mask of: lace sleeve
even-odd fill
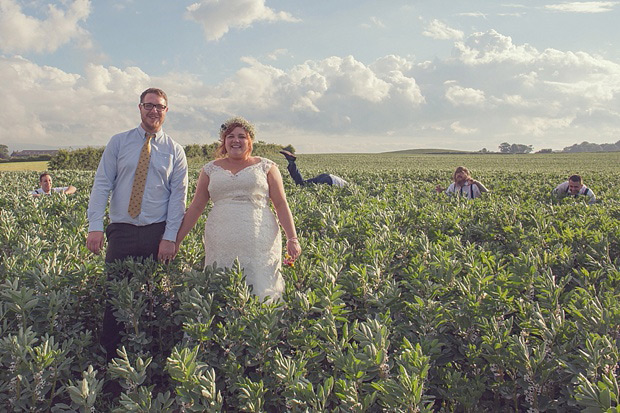
[[[215,166],[214,161],[210,161],[210,162],[206,164],[203,168],[203,170],[207,176],[211,176],[210,175],[213,171]]]
[[[261,166],[264,173],[268,173],[268,172],[275,163],[274,162],[270,160],[265,158],[261,158]]]

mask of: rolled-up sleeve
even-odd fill
[[[175,144],[175,154],[173,170],[170,176],[170,198],[169,198],[165,233],[164,231],[163,239],[174,242],[178,231],[181,225],[185,212],[188,182],[188,169],[187,162],[184,150],[181,145]]]
[[[564,182],[560,184],[554,189],[553,188],[552,194],[557,195],[561,195],[567,192],[568,188],[568,182]]]
[[[88,231],[103,231],[103,220],[109,197],[112,190],[113,190],[117,172],[117,160],[119,144],[119,140],[113,137],[108,144],[104,151],[96,172],[93,185],[90,196],[87,215],[89,223]]]

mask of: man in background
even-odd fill
[[[468,199],[474,199],[480,197],[482,192],[489,192],[487,188],[480,182],[472,178],[468,169],[463,166],[458,166],[453,174],[453,182],[445,189],[438,185],[435,188],[438,193],[444,192],[448,195],[458,195],[466,197]]]
[[[324,173],[312,178],[304,180],[296,164],[296,156],[292,153],[286,150],[281,150],[280,153],[284,155],[288,162],[287,168],[291,177],[297,185],[320,184],[324,184],[342,187],[346,186],[348,183],[342,178],[335,175]]]
[[[42,195],[50,195],[53,193],[58,193],[71,194],[75,193],[76,189],[75,187],[71,185],[64,187],[52,187],[52,178],[50,174],[44,171],[39,178],[40,188],[30,192],[31,196],[38,197]]]
[[[562,183],[555,188],[551,193],[555,196],[561,198],[568,196],[573,196],[576,198],[581,195],[586,196],[589,198],[588,204],[592,204],[596,202],[596,197],[592,190],[585,185],[583,183],[582,177],[579,175],[573,175],[569,177],[568,181]]]

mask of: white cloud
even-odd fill
[[[450,126],[451,130],[458,134],[463,135],[467,135],[472,134],[478,131],[478,129],[476,128],[469,128],[462,126],[460,121],[455,121],[457,122],[453,122]]]
[[[271,52],[267,57],[271,60],[278,60],[279,57],[282,56],[288,55],[289,51],[287,49],[283,48],[279,48]]]
[[[395,55],[387,55],[386,57],[380,58],[374,62],[369,66],[374,72],[383,73],[387,73],[395,71],[402,72],[408,72],[412,70],[414,66],[412,61],[408,60],[407,58]]]
[[[23,53],[33,51],[39,53],[56,51],[60,47],[72,41],[76,41],[79,46],[85,48],[90,47],[90,40],[88,32],[79,24],[86,20],[91,10],[90,0],[76,0],[72,2],[61,2],[67,5],[66,9],[62,9],[53,4],[47,5],[46,19],[38,19],[24,13],[19,3],[15,0],[0,0],[0,50],[11,53]]]
[[[466,12],[462,13],[458,13],[459,16],[470,17],[480,17],[486,19],[487,17],[488,16],[484,13],[480,12]]]
[[[103,145],[115,131],[109,130],[112,123],[119,133],[123,127],[130,128],[139,122],[137,105],[140,92],[150,85],[150,78],[139,69],[133,68],[122,70],[112,67],[89,66],[84,76],[65,72],[56,68],[38,65],[18,56],[8,58],[0,57],[0,76],[3,80],[3,96],[8,105],[0,114],[0,124],[3,130],[3,140],[14,144],[22,142],[36,142],[58,146],[69,145]]]
[[[0,112],[0,130],[5,144],[35,142],[54,145],[104,145],[112,134],[136,126],[139,121],[136,105],[140,92],[150,85],[158,85],[168,92],[171,108],[164,128],[182,144],[213,142],[218,124],[228,116],[238,114],[258,123],[260,140],[294,145],[299,151],[383,151],[388,140],[397,149],[422,146],[431,140],[441,146],[474,149],[496,147],[488,139],[529,144],[544,142],[546,147],[561,148],[584,140],[595,141],[603,130],[607,136],[617,136],[620,130],[620,64],[589,53],[548,49],[540,51],[525,44],[514,44],[509,37],[490,31],[476,34],[455,43],[453,57],[425,63],[397,55],[387,55],[367,64],[351,56],[336,56],[308,61],[286,69],[275,66],[270,59],[243,58],[243,68],[216,84],[205,84],[200,76],[189,73],[171,72],[155,77],[139,68],[90,65],[80,74],[66,72],[52,67],[40,65],[21,57],[0,57],[0,77],[3,81],[4,110]],[[370,143],[365,146],[355,144],[365,139]]]
[[[499,105],[503,104],[520,108],[524,108],[533,107],[536,102],[526,100],[523,96],[519,95],[507,95],[505,94],[499,98],[495,97],[493,98],[493,102]]]
[[[448,88],[445,94],[447,100],[452,104],[456,106],[466,105],[475,106],[481,106],[485,101],[485,95],[484,91],[471,88],[466,88],[456,85]]]
[[[425,29],[422,34],[425,36],[440,40],[459,39],[463,39],[463,32],[449,27],[448,25],[438,20],[434,19],[429,23]]]
[[[244,59],[248,65],[216,88],[215,94],[226,101],[226,110],[230,113],[245,113],[248,117],[267,120],[274,124],[295,125],[312,125],[307,133],[319,131],[325,133],[332,132],[334,128],[367,133],[373,130],[385,130],[385,122],[400,121],[425,101],[415,80],[397,69],[411,67],[411,62],[391,56],[386,57],[368,67],[350,56],[342,58],[334,56],[323,60],[306,62],[287,71],[283,71],[264,64],[254,59]]]
[[[379,77],[371,70],[362,63],[355,60],[351,55],[344,58],[336,57],[331,57],[324,60],[315,65],[315,69],[321,73],[329,79],[329,92],[341,96],[347,95],[356,97],[371,102],[380,102],[388,96],[390,87],[389,84]]]
[[[536,137],[543,137],[549,130],[559,131],[564,130],[570,127],[572,122],[575,117],[573,116],[569,116],[561,118],[537,117],[529,117],[517,116],[512,119],[512,122],[515,128],[521,129],[523,135],[527,136],[530,135]]]
[[[549,5],[543,6],[548,10],[560,12],[577,13],[603,13],[610,12],[620,3],[616,1],[592,1],[590,2],[573,2]]]
[[[521,81],[523,85],[529,88],[533,88],[538,83],[539,79],[538,73],[535,71],[531,71],[528,73],[519,73],[516,77],[517,79]]]
[[[512,13],[500,13],[496,14],[499,16],[506,17],[521,17],[525,15],[525,13],[522,13],[514,12]]]
[[[514,45],[512,41],[511,37],[503,35],[493,30],[484,33],[480,32],[472,34],[463,42],[460,41],[455,44],[455,54],[461,61],[468,65],[487,64],[493,62],[498,62],[511,61],[515,63],[530,63],[535,60],[539,53],[535,48],[527,44],[521,45]]]
[[[270,8],[265,6],[265,0],[228,0],[224,1],[214,0],[202,0],[188,6],[186,14],[187,18],[201,24],[207,41],[214,41],[220,39],[232,28],[243,29],[250,27],[255,22],[263,21],[272,22],[278,21],[293,22],[300,21],[287,12],[282,11],[277,12]]]
[[[153,83],[168,91],[171,109],[165,126],[182,143],[204,141],[216,131],[215,125],[227,116],[238,114],[268,124],[269,130],[302,128],[306,131],[298,136],[332,133],[338,129],[352,135],[386,129],[386,123],[397,125],[425,101],[416,82],[400,70],[412,67],[412,62],[393,56],[384,57],[374,65],[367,66],[349,56],[344,58],[332,57],[317,61],[309,61],[285,71],[249,58],[243,59],[246,65],[229,78],[215,86],[206,85],[190,74],[170,73],[157,79],[135,67],[121,68],[90,65],[83,76],[36,64],[23,58],[0,58],[0,77],[6,79],[8,87],[3,92],[11,108],[0,113],[0,124],[12,143],[25,142],[51,142],[55,145],[104,145],[111,135],[136,125],[139,120],[136,106],[139,93]]]
[[[470,136],[472,140],[477,136],[501,136],[501,140],[535,144],[544,141],[549,146],[560,148],[582,140],[613,139],[601,136],[602,131],[612,137],[620,133],[620,64],[602,57],[586,53],[548,49],[540,51],[526,44],[514,44],[510,38],[493,31],[483,33],[475,33],[462,42],[456,42],[452,60],[436,61],[426,69],[420,66],[416,66],[416,77],[419,81],[428,104],[439,116],[423,111],[428,121],[441,122],[441,117],[451,125],[457,121],[461,125],[477,125],[478,130]],[[445,89],[428,87],[443,82]],[[442,97],[451,106],[445,107],[441,102]],[[595,117],[589,113],[606,114]],[[478,106],[484,103],[484,112]],[[455,133],[459,128],[449,127]],[[598,125],[595,120],[602,120]]]

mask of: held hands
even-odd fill
[[[178,250],[177,249],[175,242],[162,239],[159,244],[158,257],[158,261],[165,263],[169,263],[175,256]]]

